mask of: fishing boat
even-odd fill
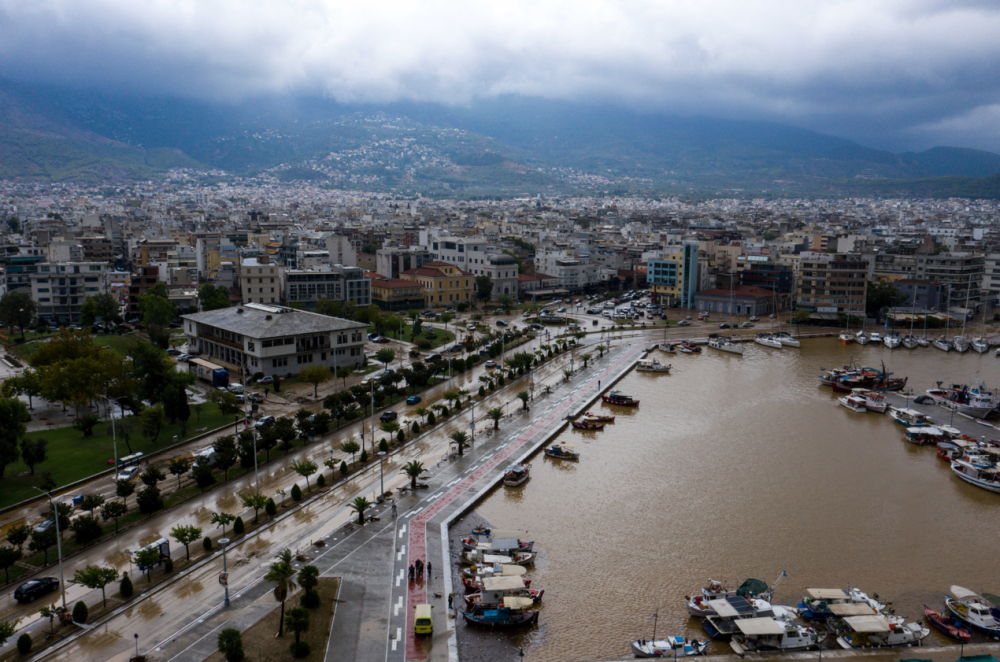
[[[871,341],[870,336],[866,335],[863,331],[858,331],[855,335],[854,341],[859,344],[863,346],[867,345]]]
[[[898,347],[901,343],[901,339],[899,335],[894,332],[889,332],[883,339],[883,345],[890,349],[894,349]]]
[[[844,331],[840,332],[839,337],[839,341],[844,344],[849,344],[855,341],[855,336],[848,331]]]
[[[932,424],[932,419],[928,416],[916,410],[903,408],[896,408],[889,406],[887,412],[897,422],[908,428],[917,427],[928,426]]]
[[[667,353],[673,354],[678,353],[674,343],[661,343],[657,346],[658,349]]]
[[[782,331],[771,335],[775,338],[784,346],[793,347],[797,348],[801,347],[801,342],[786,332]]]
[[[658,609],[651,618],[654,622],[652,639],[640,639],[629,643],[634,655],[639,658],[655,658],[689,656],[694,656],[704,653],[709,643],[708,641],[702,642],[693,639],[689,640],[679,636],[670,637],[664,640],[656,640],[656,627],[658,619]]]
[[[716,614],[715,610],[709,603],[713,600],[736,596],[741,596],[751,601],[760,596],[770,598],[773,593],[773,587],[769,588],[767,584],[761,580],[747,578],[736,591],[725,588],[723,584],[715,580],[710,580],[709,585],[701,589],[701,595],[685,596],[685,605],[688,612],[691,616],[702,618]]]
[[[1000,474],[995,463],[987,456],[980,454],[965,454],[952,462],[951,469],[959,478],[971,484],[991,492],[1000,493]]]
[[[974,418],[983,418],[996,408],[999,400],[997,394],[981,384],[972,386],[955,384],[948,388],[941,388],[941,382],[937,382],[938,388],[928,389],[926,393],[936,404],[962,413]]]
[[[579,460],[580,456],[579,452],[572,450],[573,446],[565,443],[560,443],[545,448],[544,451],[545,456],[556,459],[575,460],[573,461]]]
[[[796,614],[791,608],[772,606],[770,602],[762,597],[741,596],[737,595],[718,599],[710,600],[708,604],[716,613],[708,616],[702,621],[702,628],[712,639],[727,640],[739,632],[737,621],[748,618],[763,617],[768,617],[780,620],[793,620]]]
[[[683,340],[677,345],[677,349],[683,353],[701,353],[701,347],[687,340]]]
[[[888,606],[880,602],[877,593],[872,598],[858,588],[852,588],[848,591],[838,588],[807,588],[805,597],[797,606],[800,614],[810,620],[825,620],[836,617],[852,616],[882,613],[888,610]]]
[[[877,332],[874,331],[869,333],[869,338],[872,343],[877,345],[882,343],[882,336]]]
[[[944,617],[938,612],[924,605],[924,612],[925,618],[930,625],[944,634],[963,643],[967,643],[971,638],[972,633],[970,628],[964,625],[954,617]]]
[[[606,394],[602,394],[601,398],[605,403],[622,406],[629,406],[631,407],[638,406],[640,401],[621,391],[611,391]]]
[[[494,530],[505,535],[485,539],[481,536],[475,535],[462,539],[463,549],[467,551],[474,551],[481,550],[487,553],[492,553],[509,555],[515,552],[529,552],[533,550],[534,541],[519,540],[518,531],[508,531]]]
[[[587,412],[584,416],[584,420],[591,422],[595,422],[612,423],[616,420],[614,415],[597,414],[591,412]]]
[[[584,420],[579,421],[572,421],[570,422],[573,428],[577,429],[586,430],[603,430],[606,424],[602,423],[591,422]]]
[[[868,411],[873,411],[879,413],[885,413],[888,407],[885,397],[882,393],[868,389],[861,388],[852,390],[853,394],[864,398],[865,406]]]
[[[643,372],[648,372],[669,373],[671,369],[672,365],[664,365],[655,359],[640,359],[635,370]]]
[[[527,588],[522,578],[512,576],[510,577],[499,577],[482,579],[482,590],[464,596],[465,604],[470,605],[499,606],[505,597],[516,597],[529,598],[535,603],[541,602],[545,590]]]
[[[470,564],[469,568],[463,569],[463,575],[472,578],[478,575],[481,568],[485,566],[491,566],[508,564],[523,565],[532,565],[537,557],[537,553],[511,550],[509,554],[493,553],[488,553],[481,549],[464,552],[460,558],[462,563]]]
[[[490,578],[503,577],[516,577],[520,578],[524,586],[530,588],[531,580],[522,578],[528,570],[522,566],[508,564],[506,565],[478,567],[478,572],[475,577],[462,576],[462,582],[466,589],[470,591],[481,591],[483,586],[483,582]]]
[[[754,342],[763,346],[778,349],[782,349],[783,345],[780,340],[767,333],[758,333],[755,337]]]
[[[953,439],[946,441],[940,441],[936,444],[937,448],[936,454],[938,458],[948,462],[950,464],[967,453],[971,443],[961,439]]]
[[[844,396],[836,399],[838,404],[856,413],[865,413],[868,411],[866,405],[864,397],[852,393],[851,395]]]
[[[873,647],[886,647],[909,646],[917,644],[929,635],[929,629],[921,627],[919,622],[905,623],[896,618],[891,619],[881,614],[864,615],[844,617],[841,622],[845,627],[845,632],[836,638],[837,644],[846,649]]]
[[[507,628],[525,626],[536,622],[538,618],[538,612],[527,609],[534,605],[533,599],[520,597],[508,597],[503,599],[503,605],[496,607],[491,607],[480,605],[475,606],[469,611],[462,613],[467,624],[472,625]]]
[[[942,337],[934,340],[932,344],[936,348],[946,352],[951,351],[952,347],[951,343],[947,339]]]
[[[505,472],[503,480],[504,487],[518,487],[530,478],[530,464],[516,464],[508,467]]]
[[[991,637],[1000,637],[1000,625],[994,613],[995,605],[976,593],[962,587],[952,585],[950,591],[953,597],[947,597],[945,603],[950,612],[960,621],[975,630]]]
[[[708,343],[709,347],[717,350],[742,356],[743,354],[743,348],[742,343],[733,343],[730,338],[716,334],[712,334],[709,338]]]
[[[799,650],[805,650],[819,646],[826,635],[819,633],[815,628],[803,626],[788,620],[779,620],[768,617],[757,617],[736,620],[736,625],[740,632],[733,636],[730,646],[739,655],[754,652],[787,652]]]
[[[822,367],[819,369],[825,372],[817,377],[822,385],[832,386],[840,379],[857,374],[860,370],[852,360],[851,365],[844,366],[840,368],[827,369]]]

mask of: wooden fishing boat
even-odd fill
[[[516,464],[508,467],[504,474],[503,483],[505,487],[516,487],[524,483],[530,476],[530,464]]]
[[[638,406],[640,401],[625,393],[620,391],[610,391],[610,392],[601,396],[603,401],[609,404],[624,406]]]
[[[924,605],[924,611],[925,617],[930,625],[944,634],[963,643],[968,642],[971,638],[971,629],[967,627],[955,618],[944,617],[938,612]]]
[[[462,614],[467,624],[472,625],[507,628],[524,626],[537,622],[539,612],[527,610],[534,604],[532,599],[519,597],[506,597],[502,606],[492,608],[480,605]]]
[[[612,423],[616,420],[614,415],[595,414],[591,412],[587,412],[584,417],[584,420],[591,422],[595,422]]]
[[[596,423],[583,420],[581,421],[571,421],[571,425],[576,429],[589,430],[603,430],[606,424],[602,423]]]
[[[544,451],[545,456],[556,459],[579,460],[580,456],[580,453],[574,450],[572,445],[564,443],[560,443],[545,448]]]

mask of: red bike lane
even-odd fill
[[[572,397],[538,421],[527,431],[510,443],[488,461],[421,511],[410,521],[407,553],[412,565],[418,558],[426,563],[426,528],[429,521],[471,488],[482,478],[501,464],[555,420],[565,416],[565,412],[584,399],[590,399],[583,388],[579,388],[576,393],[577,397]],[[420,648],[414,630],[414,606],[427,602],[426,583],[409,581],[407,596],[406,660],[416,659],[424,660],[428,655]],[[603,378],[617,366],[634,360],[634,356],[646,350],[638,344],[616,362],[591,375],[590,382]]]

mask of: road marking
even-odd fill
[[[397,628],[396,633],[396,640],[397,640],[401,639],[402,635],[402,628]]]
[[[401,546],[400,550],[397,554],[397,561],[402,559],[403,555],[405,554],[406,546],[405,544]]]
[[[448,483],[449,488],[450,487],[453,486],[462,480],[461,477],[459,477]]]
[[[403,605],[403,600],[404,600],[403,596],[399,596],[399,598],[396,605],[394,605],[393,612],[393,617],[398,616],[398,614]]]
[[[398,639],[393,639],[391,643],[391,649],[392,651],[396,651],[397,647]]]
[[[424,510],[424,507],[419,508],[419,509],[412,511],[405,516],[408,517],[412,517],[418,514],[423,510]]]
[[[406,527],[405,523],[401,528],[399,534],[399,538],[403,538],[407,527]]]
[[[401,583],[405,576],[405,572],[404,569],[400,569],[399,574],[396,579],[396,585],[398,588],[401,584]]]

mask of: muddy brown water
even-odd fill
[[[675,366],[671,375],[632,372],[617,386],[642,400],[638,409],[593,405],[618,417],[602,432],[566,430],[556,440],[575,444],[583,457],[578,463],[534,457],[531,480],[518,489],[498,489],[478,506],[478,513],[499,528],[522,528],[542,552],[530,574],[534,587],[546,589],[538,626],[509,638],[503,645],[523,646],[526,659],[543,661],[629,659],[628,640],[652,635],[652,615],[659,610],[657,635],[705,636],[684,609],[684,599],[715,578],[734,586],[751,576],[771,583],[784,571],[774,602],[795,605],[806,587],[857,587],[893,602],[898,613],[921,619],[923,603],[943,610],[943,596],[952,584],[1000,594],[1000,555],[996,554],[1000,497],[961,482],[931,450],[902,442],[902,427],[885,415],[853,413],[837,405],[830,389],[817,385],[821,366],[843,365],[855,357],[863,365],[885,365],[920,394],[936,381],[1000,383],[1000,361],[991,353],[958,355],[929,348],[912,350],[840,345],[835,338],[804,341],[802,349],[773,350],[749,344],[743,358],[706,350],[700,355],[652,355]],[[964,422],[965,429],[997,438],[999,431]],[[728,644],[714,643],[708,652],[729,653]],[[952,415],[941,408],[937,421],[947,424]],[[929,643],[947,643],[934,632]]]

